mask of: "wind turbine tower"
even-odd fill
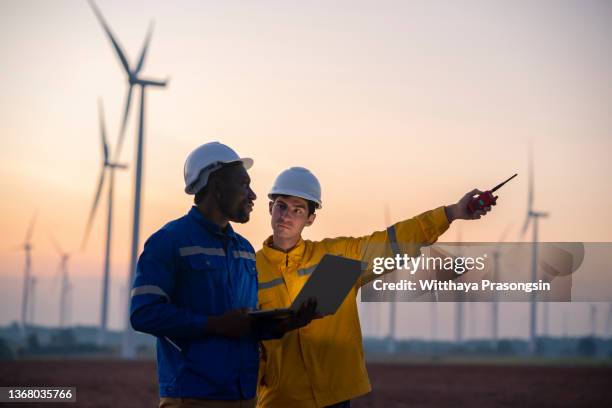
[[[30,286],[32,282],[31,271],[31,253],[33,248],[31,240],[37,216],[36,213],[31,220],[28,228],[24,242],[21,247],[24,251],[25,255],[24,280],[22,294],[21,317],[20,321],[21,325],[22,334],[25,334],[29,315],[28,311],[29,303],[29,296],[31,292]]]
[[[52,238],[52,242],[60,258],[60,263],[58,267],[58,271],[61,282],[60,283],[59,312],[59,328],[65,328],[68,324],[68,316],[69,304],[68,302],[71,286],[68,269],[68,264],[71,254],[63,250],[61,246]]]
[[[103,346],[106,342],[108,316],[108,308],[111,253],[112,233],[113,201],[115,173],[115,169],[126,169],[127,165],[111,160],[109,150],[106,133],[103,105],[101,100],[98,100],[99,126],[102,151],[102,158],[99,176],[92,206],[89,215],[81,248],[84,248],[87,243],[102,191],[104,187],[107,173],[108,173],[108,187],[107,210],[106,236],[104,252],[104,261],[102,285],[101,300],[100,325],[98,335],[98,343]]]
[[[597,337],[596,336],[596,331],[597,323],[596,325],[597,317],[596,319],[597,313],[597,309],[595,304],[590,304],[590,336],[593,338]]]
[[[34,325],[36,301],[36,290],[37,278],[34,276],[30,276],[29,291],[29,296],[28,315],[29,313],[28,320],[29,324],[33,326]]]
[[[534,200],[534,176],[533,155],[531,145],[529,150],[528,191],[527,212],[525,222],[522,231],[522,236],[526,233],[531,223],[532,227],[532,248],[531,271],[531,282],[537,282],[538,258],[538,235],[539,219],[548,217],[548,213],[534,210],[533,206]],[[528,348],[531,355],[536,354],[537,326],[537,295],[536,291],[532,291],[530,300],[529,341]]]

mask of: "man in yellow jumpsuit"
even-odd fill
[[[259,285],[258,290],[259,309],[288,308],[323,256],[329,253],[370,263],[374,256],[388,256],[397,251],[415,256],[420,246],[433,244],[454,219],[478,219],[491,208],[469,214],[467,203],[479,190],[470,191],[456,204],[437,208],[391,226],[387,229],[360,238],[342,237],[313,242],[301,238],[302,230],[315,221],[315,209],[322,208],[320,183],[311,172],[303,168],[293,167],[280,174],[268,196],[273,234],[263,243],[263,247],[256,255]],[[288,333],[281,339],[264,341],[261,356],[258,389],[258,407],[350,407],[350,400],[371,391],[365,363],[356,298],[359,288],[376,277],[368,267],[335,314],[314,320],[307,326]]]

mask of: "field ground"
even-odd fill
[[[524,406],[551,407],[589,406],[598,407],[612,406],[612,366],[608,365],[562,364],[466,364],[460,361],[448,363],[438,361],[433,363],[416,362],[406,363],[370,363],[368,368],[373,388],[373,393],[352,401],[355,408],[366,407],[505,407]],[[155,368],[155,363],[151,361],[61,360],[41,360],[37,361],[0,361],[0,386],[50,386],[77,386],[77,404],[60,404],[44,403],[42,407],[156,407],[158,401]],[[5,406],[26,407],[34,404],[18,403]]]

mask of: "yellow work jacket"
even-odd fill
[[[289,307],[324,254],[333,254],[364,261],[370,264],[334,315],[315,320],[305,327],[286,333],[282,339],[264,341],[261,356],[258,389],[258,407],[322,407],[351,399],[369,392],[371,388],[366,370],[356,298],[359,288],[376,277],[372,272],[371,264],[374,257],[391,255],[398,252],[416,255],[420,246],[433,244],[449,225],[443,206],[410,219],[395,224],[387,229],[360,238],[344,237],[323,240],[317,242],[300,240],[288,253],[270,247],[271,237],[266,240],[256,257],[259,284],[258,299],[260,309],[268,309]]]

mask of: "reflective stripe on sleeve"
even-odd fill
[[[169,300],[170,299],[169,297],[160,287],[152,285],[146,285],[142,286],[136,287],[131,290],[131,297],[138,296],[136,295],[152,294],[159,295],[164,297]]]
[[[234,258],[242,258],[251,260],[255,261],[256,259],[255,253],[244,251],[235,250],[233,253]]]

